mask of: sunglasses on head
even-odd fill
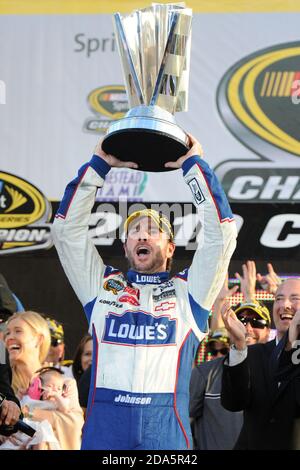
[[[262,329],[268,326],[268,325],[267,321],[261,318],[252,318],[245,316],[247,317],[239,317],[239,319],[246,327],[247,323],[250,323],[251,327],[254,328]]]
[[[212,356],[217,356],[219,352],[220,353],[223,355],[226,355],[228,353],[229,349],[230,348],[225,347],[221,349],[210,349],[209,352]]]

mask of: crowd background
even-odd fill
[[[46,252],[41,252],[37,255],[13,255],[1,259],[1,269],[12,291],[16,293],[26,307],[38,312],[42,312],[51,318],[57,319],[64,325],[66,350],[68,358],[74,356],[77,346],[88,327],[82,308],[62,269],[54,248]],[[186,252],[179,247],[176,251],[171,273],[178,272],[189,266],[194,252],[190,250]],[[127,262],[121,254],[121,243],[120,245],[120,253],[111,254],[109,248],[105,249],[105,253],[101,253],[105,264],[119,267],[123,272],[127,272]],[[236,259],[234,253],[229,269],[230,286],[240,283],[234,276],[235,272],[241,272],[241,266],[248,258]],[[282,279],[297,275],[297,270],[290,271],[281,260],[273,262],[274,268]],[[256,287],[258,298],[265,301],[271,308],[273,296],[264,291],[258,281]],[[258,273],[267,273],[267,265],[268,259],[258,260],[254,257]],[[238,291],[232,301],[235,305],[241,301],[241,295]]]
[[[50,317],[47,311],[37,313],[24,301],[18,289],[12,289],[7,282],[5,274],[0,276],[0,339],[2,351],[2,362],[9,364],[12,372],[12,386],[16,395],[19,399],[24,417],[32,424],[37,423],[41,428],[41,436],[45,436],[46,442],[41,441],[31,447],[38,450],[51,449],[79,450],[81,431],[84,421],[88,399],[93,342],[84,325],[80,329],[80,340],[74,349],[68,349],[66,339],[73,334],[69,326],[73,321],[64,322],[58,310],[55,316]],[[215,302],[209,317],[209,334],[199,346],[196,356],[192,375],[190,413],[195,449],[232,449],[242,426],[242,416],[241,412],[233,413],[224,409],[221,404],[221,385],[223,357],[229,352],[230,337],[224,326],[221,312],[223,304],[227,301],[237,313],[238,318],[243,320],[247,333],[247,344],[264,343],[275,339],[276,331],[271,312],[275,292],[279,285],[290,277],[286,276],[281,277],[275,272],[271,263],[266,264],[259,274],[255,261],[246,261],[234,274],[234,278],[227,278]],[[2,438],[2,448],[26,448],[26,444],[16,437]],[[253,329],[252,318],[263,320],[262,329]],[[49,379],[45,386],[44,373],[50,375],[54,373],[53,384]],[[36,305],[34,298],[36,292],[32,292],[32,304]],[[248,321],[243,318],[250,314]]]

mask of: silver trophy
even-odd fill
[[[110,126],[102,144],[103,150],[107,153],[114,155],[122,160],[131,160],[139,163],[139,169],[147,171],[165,171],[164,163],[168,161],[174,161],[187,152],[189,139],[187,133],[175,123],[174,113],[180,111],[187,111],[189,70],[191,43],[191,32],[192,10],[185,7],[184,3],[177,4],[153,4],[148,8],[136,11],[122,18],[118,12],[114,16],[114,22],[119,51],[121,59],[130,109],[124,118],[113,122]]]

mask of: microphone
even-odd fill
[[[0,427],[0,435],[8,436],[19,431],[22,432],[31,437],[35,434],[36,430],[27,424],[21,419],[19,419],[16,423],[15,425],[9,425],[1,424]],[[6,398],[1,392],[0,395],[0,410],[2,405]]]
[[[5,436],[9,436],[19,431],[27,435],[28,436],[33,437],[36,432],[36,430],[27,424],[22,420],[21,419],[17,421],[15,425],[0,425],[0,434]]]

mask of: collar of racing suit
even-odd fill
[[[140,273],[133,270],[129,270],[127,273],[127,278],[130,283],[145,284],[159,284],[164,282],[168,280],[169,278],[169,273],[168,271],[149,274]]]

